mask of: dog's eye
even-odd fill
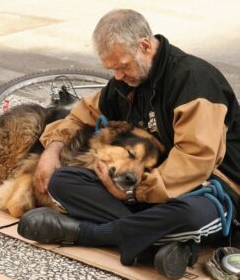
[[[127,148],[128,155],[130,159],[135,159],[135,155],[129,150]]]

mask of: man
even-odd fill
[[[63,215],[46,208],[35,209],[25,214],[20,221],[18,231],[23,237],[46,243],[74,244],[84,246],[117,246],[120,252],[122,264],[130,265],[139,260],[145,251],[151,249],[155,253],[154,260],[155,266],[159,272],[171,278],[177,278],[183,275],[187,266],[195,263],[197,259],[197,243],[223,239],[221,219],[216,206],[210,199],[204,196],[182,196],[200,187],[204,181],[213,178],[220,182],[226,194],[231,195],[236,217],[240,188],[240,110],[235,96],[231,88],[221,73],[208,63],[196,57],[189,55],[169,44],[168,40],[161,35],[153,36],[151,29],[142,15],[132,10],[116,10],[105,15],[96,26],[93,36],[95,46],[105,68],[114,70],[114,76],[102,91],[81,101],[65,120],[59,121],[48,126],[41,139],[46,148],[39,163],[36,174],[39,190],[44,192],[48,191],[54,200],[66,210],[69,215]],[[109,176],[106,166],[101,161],[94,172],[82,168],[60,167],[59,154],[63,146],[85,122],[93,125],[100,114],[104,114],[109,120],[124,120],[134,125],[144,128],[157,137],[164,144],[165,150],[160,166],[146,175],[134,194],[137,204],[128,206],[125,202],[126,193],[116,188]]]

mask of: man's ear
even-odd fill
[[[141,38],[140,41],[140,48],[141,50],[144,54],[149,53],[150,53],[152,48],[151,41],[149,39],[145,38]]]

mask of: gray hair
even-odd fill
[[[131,53],[136,53],[141,38],[146,38],[151,39],[153,36],[153,34],[148,23],[143,15],[133,10],[127,9],[120,9],[111,11],[102,17],[98,23],[93,33],[93,40],[94,46],[97,52],[100,56],[104,54],[109,54],[111,46],[116,43],[123,44]]]

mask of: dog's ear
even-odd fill
[[[91,148],[93,149],[97,149],[103,145],[104,144],[108,144],[112,143],[113,140],[118,134],[125,133],[132,130],[133,128],[131,125],[126,122],[120,121],[109,121],[108,126],[104,128],[101,129],[100,132],[94,135],[93,139],[91,139],[90,144]]]
[[[166,152],[165,151],[165,148],[163,144],[156,138],[152,135],[146,131],[142,129],[136,128],[134,128],[133,133],[138,136],[141,137],[149,139],[160,151],[162,153]]]

